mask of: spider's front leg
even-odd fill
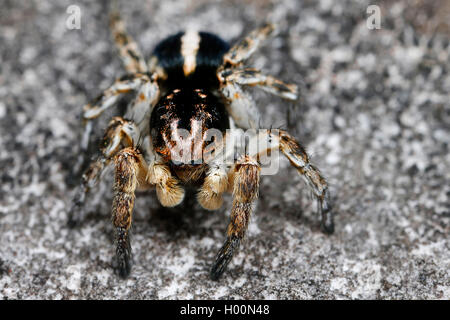
[[[292,84],[287,84],[273,77],[266,75],[255,69],[245,68],[247,69],[229,69],[219,70],[218,74],[218,78],[220,82],[220,87],[219,91],[228,102],[226,106],[229,113],[239,127],[248,129],[249,128],[255,129],[260,127],[261,118],[260,113],[255,103],[251,97],[242,90],[241,86],[257,86],[266,91],[289,100],[296,100],[298,96],[298,89],[296,85]]]
[[[298,97],[298,87],[294,84],[288,84],[272,76],[263,74],[261,71],[253,68],[240,68],[238,69],[226,69],[220,72],[219,73],[219,79],[223,82],[229,82],[243,86],[256,86],[269,93],[280,96],[285,99],[295,101]]]
[[[197,194],[197,199],[202,207],[208,210],[216,210],[222,206],[223,202],[223,194],[228,188],[228,176],[225,165],[212,163],[214,164],[209,164],[209,168],[206,175],[205,180],[202,186]]]
[[[153,106],[155,104],[159,94],[159,88],[157,83],[156,74],[150,77],[146,74],[136,74],[132,75],[127,75],[116,80],[109,88],[104,91],[92,102],[84,106],[82,118],[83,122],[83,134],[81,142],[81,148],[83,153],[87,152],[90,139],[90,135],[93,127],[93,121],[97,118],[106,110],[115,105],[122,95],[138,89],[137,96],[132,105],[139,104],[140,100],[142,100]]]
[[[110,14],[110,28],[117,48],[124,65],[124,66],[128,73],[146,73],[148,69],[147,65],[136,42],[134,41],[132,37],[128,35],[126,31],[125,24],[116,10]]]
[[[218,253],[211,270],[210,275],[213,280],[217,280],[222,275],[234,254],[238,250],[241,241],[244,237],[248,226],[254,202],[258,198],[260,175],[260,166],[251,156],[246,156],[235,165],[233,176],[233,203],[230,221],[227,231],[227,238],[224,244]]]
[[[275,25],[267,24],[262,27],[252,32],[243,40],[231,48],[224,56],[223,63],[217,70],[217,74],[220,84],[219,91],[227,101],[227,109],[230,115],[239,127],[244,128],[259,128],[261,120],[260,113],[253,100],[242,90],[242,86],[255,86],[272,94],[277,95],[285,99],[295,101],[298,97],[298,87],[294,84],[288,84],[274,77],[267,75],[256,69],[243,67],[243,63],[253,54],[260,45],[263,40],[273,33]]]
[[[131,247],[129,233],[132,221],[132,213],[134,205],[135,195],[135,191],[137,187],[144,190],[152,186],[147,181],[147,166],[143,157],[135,148],[124,148],[114,158],[115,169],[114,192],[114,196],[112,208],[112,220],[113,224],[116,229],[116,248],[117,270],[120,276],[124,278],[128,276],[131,270]]]
[[[318,201],[318,205],[321,216],[321,223],[323,231],[329,234],[334,233],[334,226],[333,215],[327,182],[318,169],[310,163],[310,161],[305,149],[301,146],[299,142],[285,131],[281,130],[279,132],[279,149],[289,160],[292,165],[297,169],[299,173],[305,180],[307,184],[312,190]]]
[[[109,88],[102,93],[93,103],[89,104],[84,107],[83,119],[84,131],[81,144],[81,150],[75,170],[79,171],[84,165],[88,151],[89,142],[94,120],[98,117],[106,110],[114,105],[122,94],[137,90],[136,98],[131,103],[125,116],[133,120],[127,121],[119,117],[115,117],[108,126],[102,144],[102,154],[95,162],[91,163],[87,170],[83,173],[81,183],[74,200],[74,204],[69,214],[69,226],[75,226],[81,221],[84,215],[84,210],[83,206],[87,193],[97,184],[101,174],[109,162],[111,157],[119,150],[120,146],[132,146],[139,141],[140,133],[140,129],[145,129],[148,117],[159,96],[159,87],[156,80],[156,75],[149,76],[144,74],[138,74],[130,76],[125,76],[118,80]]]
[[[259,28],[253,31],[246,37],[231,48],[224,56],[224,64],[229,64],[233,66],[239,65],[244,61],[248,59],[259,47],[263,41],[273,33],[275,29],[275,24],[267,23]]]
[[[247,129],[255,129],[260,127],[261,117],[260,113],[253,100],[250,96],[241,89],[239,85],[233,82],[218,78],[221,80],[221,84],[220,91],[222,95],[228,102],[226,106],[228,112],[233,119],[237,125],[239,127]]]
[[[72,206],[69,212],[68,226],[74,227],[80,224],[85,215],[85,208],[84,206],[86,198],[89,192],[99,183],[101,176],[105,169],[109,164],[112,158],[119,150],[123,146],[127,147],[134,146],[140,135],[139,130],[134,123],[135,122],[125,120],[120,117],[115,117],[110,122],[104,135],[101,146],[101,154],[98,159],[92,162],[82,176],[80,185],[73,200]]]
[[[93,127],[93,120],[97,118],[106,110],[116,104],[121,95],[125,94],[138,89],[137,96],[133,104],[134,108],[130,111],[132,120],[139,126],[143,117],[147,110],[142,111],[139,106],[147,104],[147,108],[150,113],[151,109],[148,105],[154,106],[159,96],[159,87],[157,83],[157,74],[149,72],[148,67],[136,43],[126,32],[124,23],[117,12],[113,12],[110,17],[110,25],[115,42],[122,60],[128,74],[118,79],[92,102],[84,106],[83,111],[83,133],[81,141],[81,154],[78,160],[77,167],[83,166],[84,162],[84,156],[87,152],[91,134]]]

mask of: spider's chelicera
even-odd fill
[[[157,198],[164,207],[172,207],[182,203],[186,186],[198,187],[197,200],[202,207],[209,210],[216,210],[222,206],[224,192],[232,192],[233,201],[226,239],[213,264],[210,275],[212,279],[219,279],[245,236],[254,202],[257,198],[261,173],[261,157],[280,151],[298,171],[317,198],[323,230],[331,234],[334,228],[327,183],[317,168],[312,165],[306,152],[299,142],[285,131],[260,128],[260,115],[253,101],[241,88],[247,86],[255,86],[288,100],[297,100],[297,86],[284,83],[255,69],[245,67],[244,63],[274,30],[273,24],[267,24],[256,30],[231,48],[226,42],[211,33],[191,31],[181,32],[165,39],[157,45],[148,63],[143,58],[135,42],[126,34],[124,25],[117,12],[111,16],[111,26],[116,44],[128,75],[118,79],[94,101],[84,107],[83,116],[84,131],[81,143],[83,155],[87,153],[94,120],[107,109],[115,105],[123,94],[131,93],[135,96],[121,117],[115,117],[110,121],[101,144],[100,156],[92,163],[84,173],[69,216],[70,226],[78,225],[84,215],[84,205],[87,194],[98,182],[104,170],[109,164],[115,167],[114,194],[112,209],[112,220],[116,234],[116,245],[117,269],[120,276],[125,277],[129,275],[131,267],[131,249],[129,235],[136,190],[156,189]],[[253,129],[255,133],[246,142],[244,148],[231,146],[230,131],[236,127],[239,135],[247,134],[243,131]]]

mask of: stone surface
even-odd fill
[[[210,266],[223,241],[231,203],[229,196],[222,210],[212,213],[195,208],[181,212],[158,209],[154,193],[138,193],[133,228],[134,267],[128,280],[120,280],[112,271],[113,231],[109,218],[112,193],[110,172],[89,203],[90,213],[80,229],[70,230],[66,227],[67,213],[74,192],[72,171],[79,144],[81,107],[124,72],[113,45],[107,26],[107,9],[103,3],[91,1],[3,1],[0,15],[0,297],[6,299],[227,299],[450,299],[449,205],[450,183],[449,125],[450,59],[447,0],[425,11],[425,1],[381,1],[381,30],[368,30],[366,22],[368,1],[275,1],[149,1],[120,7],[130,32],[148,56],[155,44],[166,36],[189,26],[213,32],[232,42],[266,20],[278,22],[280,31],[251,59],[251,64],[285,80],[301,84],[302,98],[296,109],[277,98],[251,89],[268,125],[290,128],[308,149],[314,161],[330,181],[336,216],[336,233],[328,237],[320,232],[315,205],[308,190],[286,160],[282,160],[279,174],[262,178],[261,196],[244,245],[219,282],[210,281],[208,275]],[[67,6],[77,4],[82,12],[80,30],[67,30]]]

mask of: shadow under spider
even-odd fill
[[[217,221],[221,221],[220,216],[222,216],[222,210],[208,211],[199,206],[197,202],[196,193],[197,190],[193,188],[185,188],[185,197],[182,203],[175,207],[163,207],[158,201],[158,207],[151,210],[148,222],[159,231],[169,234],[174,238],[186,238],[193,235],[204,237],[208,231],[203,225],[206,219],[211,219],[210,215],[218,215]],[[227,226],[224,222],[224,228]]]

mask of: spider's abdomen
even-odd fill
[[[170,89],[191,87],[192,88],[214,88],[218,86],[216,71],[223,61],[223,56],[229,49],[229,45],[219,37],[213,34],[205,32],[187,31],[171,36],[160,42],[155,49],[153,53],[153,61],[157,66],[161,68],[164,74],[163,80],[165,85]]]

